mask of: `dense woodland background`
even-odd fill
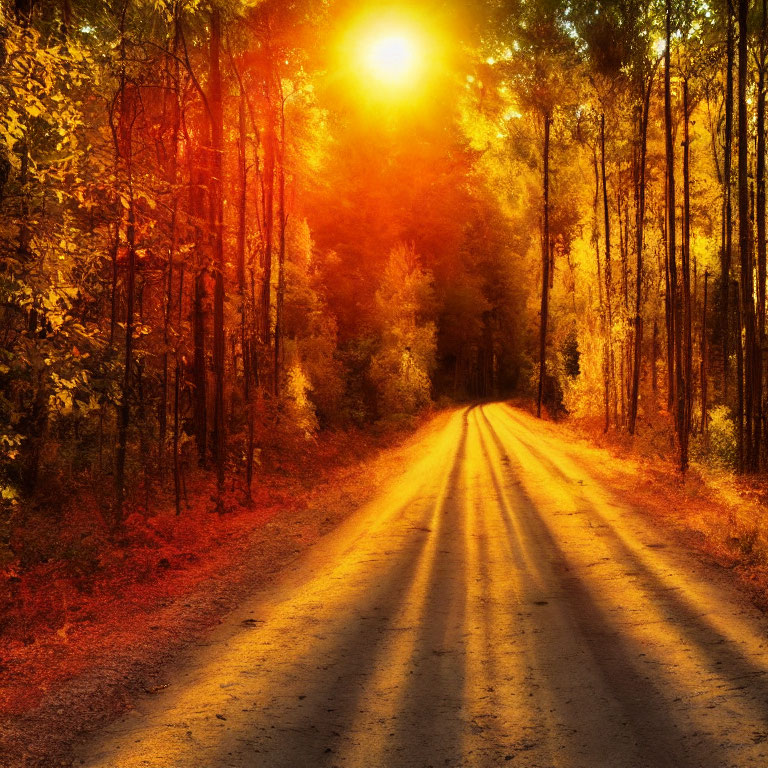
[[[551,415],[569,413],[607,430],[636,434],[686,468],[691,458],[754,474],[766,467],[765,348],[766,264],[765,126],[768,43],[766,1],[524,0],[370,6],[342,1],[15,0],[0,11],[0,562],[15,573],[56,551],[22,535],[31,516],[62,526],[68,504],[88,488],[92,525],[117,534],[130,514],[155,514],[164,500],[182,516],[188,478],[210,472],[213,510],[248,501],[260,481],[263,459],[321,439],[324,432],[403,422],[435,402],[526,394]],[[411,26],[424,41],[424,70],[396,93],[374,82],[355,56],[354,33],[377,18]]]

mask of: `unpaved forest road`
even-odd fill
[[[85,766],[191,768],[247,767],[252,768],[502,766],[597,768],[747,768],[768,766],[768,624],[721,571],[701,563],[591,477],[585,452],[552,435],[529,416],[496,403],[455,412],[425,434],[420,455],[387,490],[295,562],[293,569],[239,610],[212,638],[169,673],[169,689],[148,699],[79,753]]]

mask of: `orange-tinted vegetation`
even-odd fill
[[[0,5],[0,670],[0,710],[17,714],[44,703],[48,685],[88,668],[90,648],[123,642],[150,626],[156,603],[176,604],[248,557],[249,530],[268,538],[266,523],[304,508],[313,487],[439,405],[520,397],[543,419],[572,419],[581,431],[651,465],[664,489],[681,483],[679,524],[762,585],[768,549],[760,496],[768,461],[766,390],[766,74],[768,70],[768,5],[751,0],[493,0],[362,3],[345,0],[14,0]]]

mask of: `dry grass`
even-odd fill
[[[768,608],[768,480],[761,477],[743,477],[715,462],[695,459],[684,476],[678,468],[674,444],[670,438],[673,428],[669,414],[661,413],[652,424],[644,423],[635,437],[614,431],[604,432],[602,422],[567,420],[558,427],[570,431],[574,439],[605,449],[615,460],[604,464],[605,478],[611,478],[612,485],[646,513],[675,530],[696,550],[723,567],[731,569],[750,590],[753,600],[764,609]]]

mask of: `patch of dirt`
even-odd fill
[[[226,614],[367,500],[385,480],[402,469],[403,453],[415,438],[402,432],[374,436],[360,433],[327,435],[303,455],[259,474],[253,506],[246,506],[232,494],[227,515],[210,513],[211,481],[200,476],[189,481],[190,505],[176,518],[172,503],[152,517],[129,518],[124,546],[106,552],[99,570],[84,579],[61,573],[60,565],[43,566],[13,581],[17,595],[15,623],[0,638],[0,767],[5,768],[39,768],[69,764],[66,757],[70,745],[85,734],[94,732],[128,709],[137,695],[159,693],[168,687],[161,670],[182,650],[192,644],[204,645],[208,630],[221,623]],[[256,616],[247,625],[259,626]]]
[[[684,476],[678,468],[670,446],[649,448],[652,438],[641,434],[635,440],[629,435],[612,432],[604,433],[599,425],[567,419],[556,424],[543,424],[542,427],[560,436],[569,435],[572,445],[605,451],[617,461],[596,461],[591,464],[592,471],[600,480],[611,483],[611,487],[645,515],[672,529],[678,538],[706,561],[733,572],[755,605],[768,613],[768,518],[766,514],[768,483],[763,477],[740,477],[731,472],[693,463]]]

